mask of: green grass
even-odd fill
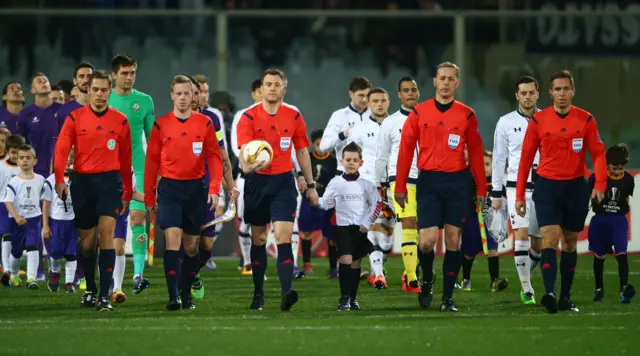
[[[38,291],[0,287],[0,355],[187,355],[316,355],[403,355],[408,353],[438,355],[488,355],[499,354],[536,355],[635,354],[640,344],[640,304],[622,305],[618,303],[618,282],[616,261],[610,258],[605,265],[605,302],[596,304],[592,300],[593,283],[591,257],[580,257],[573,292],[573,299],[581,313],[548,315],[542,306],[523,306],[518,297],[519,285],[512,256],[501,258],[501,272],[512,283],[507,290],[496,294],[489,291],[486,258],[478,257],[474,266],[472,277],[474,290],[470,292],[455,291],[454,298],[460,310],[457,314],[443,314],[438,311],[442,282],[439,270],[434,303],[430,309],[423,310],[418,307],[416,295],[404,294],[400,289],[401,259],[392,257],[387,263],[389,290],[377,291],[362,283],[359,298],[363,311],[337,312],[338,282],[326,280],[327,260],[314,260],[316,272],[304,279],[293,282],[301,299],[291,312],[279,311],[279,284],[275,271],[275,261],[269,260],[265,310],[257,312],[248,310],[253,290],[250,277],[242,277],[237,270],[237,260],[218,260],[218,271],[202,273],[207,294],[194,311],[166,312],[165,307],[167,300],[162,265],[148,269],[147,275],[151,280],[151,288],[138,296],[131,294],[130,265],[125,283],[128,300],[110,313],[78,308],[81,294],[50,293],[43,284]],[[630,256],[631,282],[637,281],[640,269],[640,256]],[[539,300],[543,292],[540,274],[537,270],[533,280]],[[438,258],[435,268],[440,269],[442,260]]]

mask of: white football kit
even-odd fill
[[[352,128],[358,123],[364,122],[370,118],[371,113],[368,108],[360,114],[351,104],[346,107],[335,111],[331,116],[323,134],[320,144],[320,150],[324,152],[335,150],[336,157],[338,161],[337,166],[337,174],[341,174],[344,169],[341,163],[343,149],[348,143],[348,139],[352,135],[351,131],[348,138],[344,133],[348,128]]]
[[[526,213],[524,217],[519,216],[515,208],[516,200],[516,183],[522,147],[529,119],[518,110],[516,110],[505,115],[500,118],[496,126],[494,138],[492,175],[492,182],[493,192],[501,192],[504,185],[504,176],[505,168],[507,171],[507,179],[506,186],[508,211],[513,229],[524,228],[528,228],[530,236],[541,237],[536,216],[535,205],[532,200],[532,194],[534,187],[533,179],[540,160],[539,151],[536,153],[532,170],[529,174],[526,190]]]

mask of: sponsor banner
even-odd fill
[[[556,17],[536,17],[531,20],[526,40],[526,51],[530,53],[584,55],[615,56],[640,55],[640,16],[627,15],[623,16],[596,16],[570,17],[561,15]],[[563,10],[588,14],[619,10],[635,10],[640,9],[640,0],[600,0],[580,1],[572,0],[568,1],[560,0],[532,0],[532,9],[550,11],[557,10],[560,14]]]

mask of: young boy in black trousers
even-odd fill
[[[360,277],[361,259],[373,251],[373,246],[367,237],[367,232],[380,214],[383,207],[380,195],[374,184],[360,177],[358,171],[362,164],[362,151],[356,143],[350,143],[343,149],[341,162],[344,167],[344,173],[332,179],[329,183],[323,196],[319,199],[317,207],[327,210],[335,207],[336,225],[334,231],[334,236],[337,246],[339,258],[339,280],[341,295],[337,311],[350,310],[361,310],[356,298]]]

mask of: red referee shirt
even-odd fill
[[[569,180],[585,176],[585,145],[590,152],[595,166],[596,182],[594,188],[604,192],[606,188],[607,176],[605,149],[597,127],[596,121],[590,113],[577,107],[572,106],[566,115],[559,115],[552,106],[536,113],[529,121],[522,148],[516,187],[516,201],[525,201],[525,191],[528,173],[531,168],[536,151],[540,149],[540,163],[536,172],[540,176],[553,180]]]
[[[54,152],[54,169],[56,184],[64,183],[64,175],[70,151],[73,146],[75,155],[73,170],[78,173],[93,174],[119,170],[123,183],[123,200],[132,200],[132,153],[130,127],[124,114],[110,107],[98,114],[88,105],[71,112],[64,122],[57,141]]]
[[[253,140],[263,140],[268,142],[273,148],[273,158],[271,164],[265,169],[259,172],[259,174],[274,175],[292,171],[294,166],[291,156],[293,147],[297,150],[306,149],[310,144],[307,137],[306,125],[302,116],[298,111],[285,104],[280,105],[275,115],[270,114],[264,109],[263,102],[245,111],[237,126],[238,146],[239,148]]]
[[[487,192],[487,188],[484,167],[484,147],[479,133],[477,120],[475,114],[471,108],[456,100],[444,106],[432,98],[415,106],[409,115],[402,129],[400,148],[398,158],[396,178],[396,193],[407,193],[406,184],[417,143],[419,151],[418,169],[426,171],[457,172],[467,168],[464,152],[465,144],[468,148],[469,166],[476,183],[476,195],[485,196]]]
[[[155,195],[158,176],[176,180],[190,180],[203,178],[205,174],[205,158],[207,162],[210,176],[209,194],[219,194],[222,177],[222,160],[212,120],[204,115],[193,111],[187,120],[180,120],[171,112],[155,121],[150,135],[146,154],[144,178],[145,205],[149,207],[154,206],[156,201]]]

